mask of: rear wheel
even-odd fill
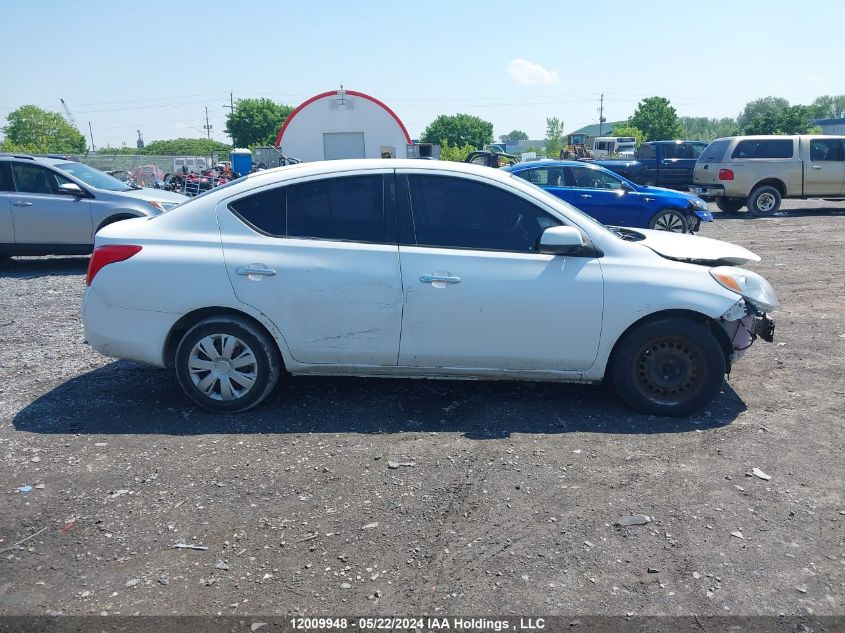
[[[649,228],[653,229],[679,233],[685,233],[689,231],[689,225],[687,217],[681,212],[675,209],[666,209],[658,212],[652,217],[649,224]]]
[[[748,199],[748,208],[751,213],[758,216],[768,216],[777,212],[781,204],[782,197],[780,192],[775,186],[765,185],[754,189]]]
[[[745,200],[738,198],[720,198],[716,198],[716,204],[719,209],[724,212],[729,212],[731,213],[739,211],[745,204]]]
[[[686,416],[698,410],[711,401],[721,386],[726,368],[724,353],[719,343],[704,324],[685,318],[668,318],[649,322],[635,328],[619,343],[612,360],[611,375],[615,388],[626,403],[633,408],[644,413],[665,416]]]
[[[265,399],[277,383],[281,370],[281,361],[275,343],[263,330],[247,320],[234,317],[222,316],[205,319],[186,332],[178,345],[175,357],[175,369],[178,382],[189,398],[202,407],[215,412],[232,412],[243,411],[255,406]]]

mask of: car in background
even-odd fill
[[[804,198],[845,199],[845,136],[819,135],[781,136],[777,135],[727,137],[714,140],[699,157],[695,166],[694,183],[689,189],[696,194],[714,200],[721,211],[736,212],[746,205],[752,215],[767,216],[778,212],[783,198]]]
[[[669,140],[645,142],[636,151],[635,156],[629,159],[618,159],[596,160],[595,164],[606,168],[638,184],[663,187],[686,191],[693,182],[693,175],[697,159],[709,144],[702,141],[691,141]]]
[[[233,412],[249,409],[268,397],[281,374],[490,379],[599,383],[608,378],[631,407],[658,415],[687,415],[707,404],[720,389],[726,371],[757,336],[771,341],[774,325],[767,314],[779,304],[772,288],[761,276],[737,266],[760,258],[740,246],[701,237],[646,230],[610,230],[558,198],[508,172],[458,162],[384,159],[319,161],[258,172],[209,191],[170,212],[148,220],[130,220],[110,225],[97,234],[83,301],[84,337],[101,354],[175,369],[175,378],[192,401],[212,411]]]
[[[143,188],[123,182],[103,172],[81,163],[63,158],[51,158],[14,154],[0,154],[0,257],[57,254],[87,254],[92,251],[96,232],[106,225],[125,219],[158,215],[187,200],[186,196],[162,190]]]
[[[588,162],[548,160],[517,164],[501,168],[545,189],[606,225],[663,230],[680,233],[693,233],[699,231],[701,221],[710,222],[713,218],[706,202],[698,197],[687,193],[636,184],[604,168]]]

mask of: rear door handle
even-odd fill
[[[32,206],[32,203],[30,202],[18,200],[13,202],[13,206],[22,207],[28,207]]]
[[[813,165],[812,168],[814,170],[821,170],[822,168],[822,167],[817,165]]]
[[[240,275],[249,276],[255,275],[264,276],[272,276],[276,275],[276,271],[265,267],[259,264],[253,264],[253,265],[237,268],[236,273]]]
[[[461,278],[459,276],[449,275],[440,275],[424,274],[420,276],[420,281],[423,283],[437,283],[456,284],[461,282]]]

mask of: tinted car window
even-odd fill
[[[0,161],[0,191],[11,192],[9,191],[14,191],[14,187],[11,174],[10,163],[7,161]]]
[[[707,147],[707,144],[703,143],[688,143],[687,146],[687,154],[688,158],[698,159]]]
[[[730,143],[730,139],[724,139],[711,142],[698,158],[698,162],[720,162],[723,158],[726,151]]]
[[[539,168],[521,171],[516,175],[534,184],[541,186],[561,186],[564,184],[561,177],[561,169],[558,167],[543,167]]]
[[[637,156],[638,158],[647,160],[656,158],[656,151],[653,145],[644,144],[638,149]]]
[[[664,158],[669,159],[687,158],[685,145],[681,143],[663,143],[664,154]]]
[[[259,231],[274,236],[281,237],[286,235],[285,216],[285,197],[283,188],[276,188],[251,195],[232,202],[229,206],[243,221]]]
[[[292,237],[301,237],[369,242],[385,242],[385,225],[383,195],[383,179],[380,175],[323,179],[285,187],[287,206],[287,236]]]
[[[586,167],[571,167],[570,169],[575,182],[575,186],[580,188],[603,189],[617,190],[622,188],[622,183],[620,179],[613,175],[603,170]]]
[[[12,169],[17,191],[23,193],[46,194],[57,194],[59,185],[71,182],[70,180],[59,175],[54,171],[38,165],[13,162]]]
[[[766,139],[754,140],[750,139],[741,141],[738,143],[732,155],[732,158],[791,158],[793,155],[793,150],[794,144],[792,139]]]
[[[813,139],[810,143],[810,157],[811,161],[840,161],[845,160],[842,149],[842,141],[835,139]]]
[[[436,247],[525,252],[536,252],[540,234],[548,227],[561,224],[557,220],[530,202],[493,186],[469,180],[442,176],[409,175],[410,199],[417,244]]]

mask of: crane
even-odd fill
[[[61,102],[64,109],[67,120],[68,120],[78,131],[79,127],[74,118],[69,108],[64,99],[60,98],[60,102]]]

